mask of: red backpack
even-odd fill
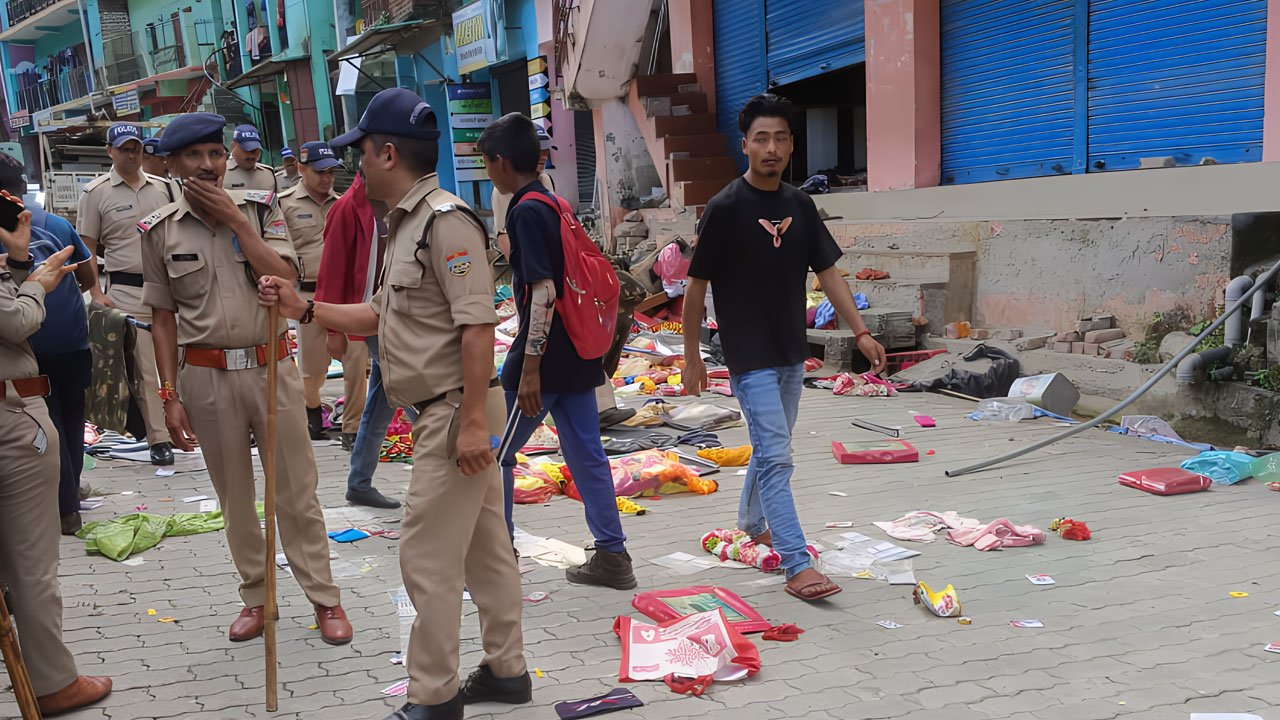
[[[556,301],[556,311],[559,315],[578,355],[587,361],[603,357],[612,344],[617,322],[620,288],[612,266],[590,239],[565,200],[553,193],[527,192],[520,202],[536,201],[544,203],[556,211],[560,218],[560,231],[564,257],[563,291]]]

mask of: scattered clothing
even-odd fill
[[[948,541],[959,546],[971,546],[983,551],[997,550],[1009,547],[1022,547],[1041,544],[1046,540],[1044,532],[1033,526],[1027,525],[1023,526],[1017,525],[1006,519],[1000,518],[982,527],[974,528],[953,529],[948,532]]]
[[[923,510],[911,512],[893,521],[881,521],[872,523],[891,537],[898,540],[918,542],[933,542],[937,534],[950,529],[970,530],[980,528],[981,522],[977,519],[961,517],[953,511],[940,513]]]
[[[698,456],[712,461],[723,467],[742,467],[748,465],[752,455],[752,448],[749,444],[732,448],[726,448],[720,447],[699,449],[697,453]]]
[[[139,512],[107,520],[87,523],[75,535],[85,541],[86,551],[92,554],[97,553],[116,561],[122,561],[130,556],[152,548],[166,537],[192,535],[222,530],[225,525],[222,509],[206,513],[179,513],[169,517]],[[258,515],[262,518],[262,506],[258,503]]]
[[[891,275],[887,272],[872,268],[864,268],[855,274],[855,279],[860,280],[868,280],[872,281],[889,279]]]

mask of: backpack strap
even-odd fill
[[[427,268],[417,254],[429,246],[429,235],[436,218],[448,212],[461,212],[463,216],[469,218],[484,237],[487,245],[487,231],[483,222],[475,212],[468,206],[451,202],[438,206],[432,206],[432,212],[428,217],[420,237],[417,241],[414,256],[415,261],[421,266],[425,274]],[[428,192],[425,199],[429,198],[431,193],[440,188],[435,188]]]

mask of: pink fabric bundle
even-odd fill
[[[755,543],[747,532],[737,529],[727,530],[718,528],[703,535],[702,545],[705,550],[722,561],[731,560],[754,566],[765,572],[773,572],[780,568],[781,558],[777,551],[769,546]],[[815,561],[819,552],[811,545],[807,545],[807,550]]]
[[[970,546],[982,551],[998,550],[1007,547],[1023,547],[1045,543],[1045,533],[1036,527],[1028,525],[1024,526],[1016,525],[1007,519],[1001,518],[981,527],[952,529],[948,533],[948,539],[953,545]]]

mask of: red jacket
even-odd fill
[[[322,258],[318,272],[316,291],[314,297],[316,301],[337,304],[353,304],[364,302],[371,247],[375,231],[374,212],[367,198],[362,178],[358,175],[351,187],[335,203],[327,215],[323,236]],[[363,339],[358,336],[349,336],[353,339]]]

